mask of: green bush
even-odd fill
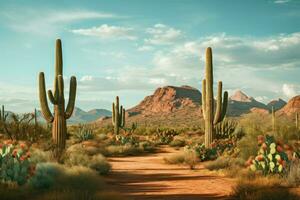
[[[65,161],[65,164],[69,166],[82,166],[90,168],[97,171],[99,174],[103,175],[109,173],[109,172],[111,168],[110,164],[109,164],[104,156],[100,154],[89,156],[85,154],[81,153],[73,153],[69,155]]]
[[[172,147],[181,147],[185,146],[185,141],[180,139],[173,139],[175,140],[171,141],[169,145]]]

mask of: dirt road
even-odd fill
[[[162,148],[161,152],[145,156],[126,157],[116,158],[110,158],[109,160],[112,165],[112,172],[106,179],[106,180],[113,190],[119,191],[123,195],[130,199],[139,200],[151,199],[158,200],[193,200],[232,199],[228,197],[234,182],[232,179],[221,177],[213,174],[204,169],[202,165],[197,166],[197,170],[189,170],[187,166],[171,165],[165,164],[162,158],[177,152],[175,150],[168,148]]]

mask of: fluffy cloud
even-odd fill
[[[296,85],[290,84],[283,84],[282,89],[283,93],[286,97],[291,98],[297,95],[298,91],[299,92]]]
[[[10,27],[14,30],[20,32],[25,32],[27,33],[48,36],[55,34],[60,31],[64,30],[66,25],[69,24],[84,20],[95,19],[121,18],[120,16],[110,13],[97,12],[93,11],[85,10],[62,10],[40,9],[34,9],[26,7],[17,7],[15,8],[4,8],[0,13],[1,18],[2,18],[1,22]]]
[[[110,26],[106,24],[104,24],[98,27],[94,27],[86,29],[75,29],[70,31],[76,34],[88,36],[93,36],[98,37],[102,39],[122,39],[135,40],[136,38],[137,37],[132,34],[133,29],[131,28],[115,26]]]
[[[145,39],[145,43],[151,44],[154,45],[168,45],[173,44],[179,40],[182,39],[183,35],[181,31],[168,26],[163,24],[155,24],[153,27],[146,29],[146,34],[147,32],[150,36],[150,38]]]
[[[290,0],[275,0],[274,3],[277,4],[284,4],[290,2]]]
[[[138,47],[138,51],[149,51],[154,50],[153,46],[145,45]]]

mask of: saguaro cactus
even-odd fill
[[[115,134],[119,134],[119,129],[125,127],[125,110],[122,105],[120,107],[119,104],[119,98],[117,95],[116,99],[116,103],[113,103],[112,106],[112,123],[114,127],[114,130]]]
[[[298,113],[296,113],[295,118],[295,124],[297,130],[299,127],[299,117]]]
[[[5,113],[5,108],[3,104],[2,106],[2,110],[0,110],[0,120],[2,123],[6,123],[7,118],[8,118],[9,113]]]
[[[271,115],[272,113],[272,129],[274,133],[276,129],[276,120],[274,107],[272,105]]]
[[[226,91],[224,92],[223,97],[223,103],[222,100],[222,83],[220,80],[218,83],[218,88],[216,104],[216,108],[214,111],[214,104],[215,104],[214,100],[213,89],[213,69],[212,54],[212,50],[209,46],[206,50],[206,66],[205,79],[203,79],[202,86],[202,105],[203,115],[205,123],[205,147],[210,147],[212,142],[213,142],[214,136],[214,126],[223,120],[226,114],[227,107],[228,101],[228,92]]]
[[[48,123],[52,123],[52,138],[57,150],[61,150],[65,148],[66,137],[67,131],[67,125],[66,120],[70,118],[72,114],[75,105],[76,91],[77,84],[75,76],[72,76],[70,82],[69,101],[67,106],[65,110],[64,90],[63,71],[63,67],[62,52],[61,41],[59,38],[56,42],[56,51],[55,68],[54,87],[53,91],[48,90],[48,97],[50,101],[54,106],[54,114],[51,113],[49,108],[47,99],[46,94],[44,73],[40,71],[39,78],[39,95],[40,103],[42,114],[45,119]]]

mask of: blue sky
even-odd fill
[[[266,102],[280,97],[286,100],[300,93],[300,0],[247,0],[243,1],[233,0],[224,1],[214,0],[183,1],[169,0],[162,1],[154,0],[149,1],[133,0],[126,1],[118,0],[102,1],[98,0],[82,1],[62,1],[0,0],[0,67],[1,71],[0,86],[0,104],[5,104],[7,109],[20,112],[32,111],[34,107],[38,107],[37,78],[39,71],[45,71],[47,86],[51,90],[53,80],[54,50],[55,38],[61,38],[63,43],[64,73],[67,88],[70,75],[76,75],[78,84],[77,106],[87,110],[94,108],[109,108],[116,95],[121,96],[121,101],[127,108],[135,105],[158,87],[168,85],[190,85],[200,89],[204,71],[204,49],[209,46],[213,47],[215,80],[223,80],[224,88],[231,93],[239,89],[261,101]]]

